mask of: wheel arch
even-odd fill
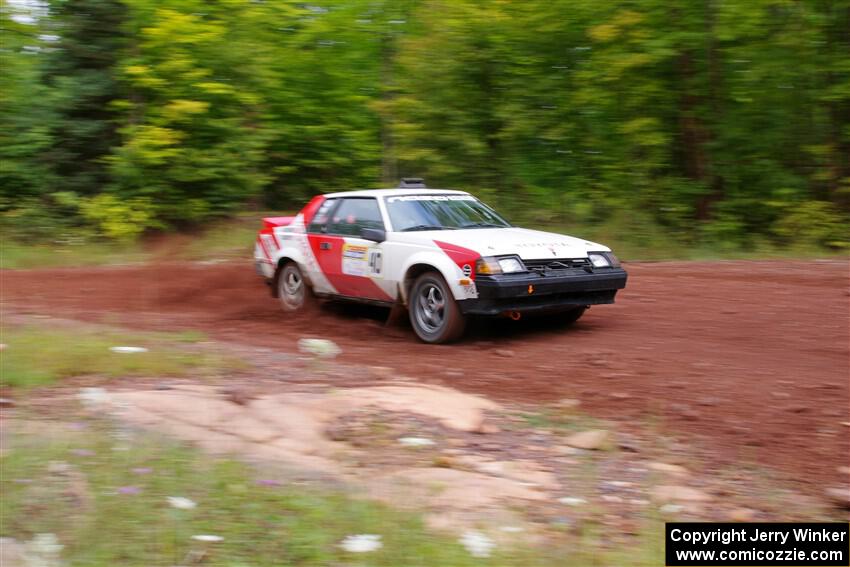
[[[442,274],[438,268],[429,263],[419,262],[408,267],[401,282],[402,299],[404,304],[406,305],[410,294],[410,291],[416,279],[424,273],[431,272],[436,272]]]
[[[308,283],[304,268],[294,259],[287,255],[283,255],[278,258],[273,276],[271,282],[270,288],[273,297],[279,297],[278,286],[279,276],[285,265],[292,263],[296,264],[299,268],[305,280]]]
[[[462,299],[463,296],[457,281],[462,275],[459,268],[446,256],[428,254],[426,255],[417,255],[411,258],[408,264],[403,271],[403,276],[399,283],[399,293],[403,304],[407,306],[409,294],[414,282],[421,274],[431,271],[440,275],[445,281],[455,299]]]

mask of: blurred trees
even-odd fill
[[[53,94],[42,82],[43,58],[40,52],[47,42],[40,38],[40,29],[26,21],[27,15],[15,9],[4,0],[0,0],[0,74],[0,209],[7,211],[20,207],[23,202],[40,196],[50,186],[50,170],[41,158],[51,146],[52,140],[50,130],[55,120]]]
[[[845,224],[850,207],[850,0],[735,0],[702,2],[643,0],[615,3],[586,0],[357,0],[316,2],[227,0],[52,0],[47,4],[2,4],[4,82],[0,99],[0,188],[5,219],[25,218],[38,202],[112,236],[130,236],[148,227],[178,226],[229,213],[251,201],[277,207],[298,203],[316,191],[385,185],[404,175],[423,175],[432,186],[467,188],[537,221],[614,223],[656,227],[684,242],[720,242],[744,248],[757,238],[783,243],[799,238],[820,246],[847,243]]]

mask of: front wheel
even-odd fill
[[[578,321],[588,308],[587,306],[582,306],[571,309],[563,314],[560,318],[561,323],[567,326],[571,325]]]
[[[281,269],[277,279],[277,293],[281,306],[284,311],[295,311],[303,309],[307,303],[309,291],[300,268],[294,263],[291,262],[284,265]]]
[[[451,293],[450,289],[444,279],[438,274],[434,272],[426,272],[417,279],[412,287],[408,302],[410,319],[413,328],[419,338],[425,342],[435,344],[446,343],[457,339],[463,334],[466,321]]]

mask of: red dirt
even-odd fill
[[[708,452],[718,471],[742,461],[770,466],[812,491],[844,480],[835,469],[850,462],[850,409],[850,327],[847,261],[741,262],[635,264],[628,266],[631,281],[616,305],[594,307],[572,329],[537,320],[493,320],[474,326],[465,340],[457,345],[433,346],[418,343],[409,327],[383,327],[386,310],[325,304],[313,318],[285,316],[249,264],[169,264],[126,267],[1,272],[3,308],[157,329],[200,329],[217,338],[293,350],[299,337],[318,336],[332,339],[344,349],[341,361],[393,367],[405,375],[507,400],[548,403],[565,397],[579,398],[592,415],[616,420],[619,428],[652,427],[664,436],[675,434]]]

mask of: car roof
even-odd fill
[[[466,195],[468,193],[464,191],[436,189],[414,188],[394,188],[392,189],[382,189],[356,190],[332,193],[325,194],[326,198],[337,197],[381,197],[405,195],[452,194]]]

